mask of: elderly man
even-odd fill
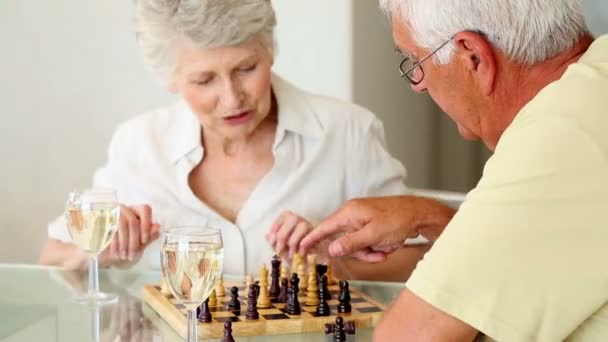
[[[608,246],[608,133],[608,35],[593,40],[585,25],[580,0],[504,0],[498,1],[446,0],[381,0],[381,6],[391,18],[395,43],[404,57],[400,67],[403,76],[417,92],[428,92],[441,108],[455,121],[462,136],[468,139],[480,139],[495,153],[485,166],[483,177],[408,281],[404,290],[377,329],[374,340],[384,342],[399,335],[399,341],[472,341],[480,332],[489,338],[502,341],[608,341]],[[410,197],[391,197],[351,201],[325,221],[301,242],[301,251],[305,252],[323,238],[339,232],[347,233],[330,245],[329,250],[333,256],[366,252],[375,259],[396,249],[406,237],[426,230],[415,211],[409,210]]]

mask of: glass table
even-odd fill
[[[98,307],[76,304],[71,299],[77,293],[87,290],[87,273],[71,272],[56,268],[27,265],[0,264],[0,342],[48,341],[55,342],[87,341],[104,342],[129,342],[150,341],[157,342],[184,341],[166,322],[141,300],[142,287],[146,284],[157,284],[160,279],[160,272],[147,272],[128,270],[101,270],[100,275],[100,289],[118,294],[120,299],[117,304]],[[404,285],[397,283],[366,282],[352,281],[351,286],[356,287],[384,304],[389,305],[397,296]],[[237,342],[274,341],[304,342],[309,341],[331,341],[331,336],[320,333],[305,333],[307,334],[243,337],[235,337]],[[372,329],[358,329],[356,335],[347,337],[348,341],[371,341]]]

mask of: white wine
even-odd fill
[[[104,250],[111,242],[118,228],[120,209],[117,203],[92,203],[86,206],[70,207],[66,208],[66,218],[68,229],[74,243],[81,249],[87,253],[95,255]]]
[[[222,272],[223,264],[223,248],[214,243],[192,242],[185,241],[181,243],[178,241],[163,245],[161,249],[161,266],[166,283],[174,296],[184,304],[187,308],[192,309],[200,305],[210,294],[216,285]]]

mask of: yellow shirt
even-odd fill
[[[406,285],[414,293],[435,307],[456,317],[498,341],[608,341],[608,34],[596,40],[579,62],[569,67],[561,79],[547,86],[520,112],[501,138],[494,154],[485,167],[483,176],[476,188],[469,193],[459,211],[435,245],[420,264]]]

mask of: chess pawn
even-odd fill
[[[340,281],[340,288],[339,299],[338,297],[339,303],[337,309],[339,314],[340,313],[348,313],[352,312],[352,307],[350,303],[351,299],[349,288],[349,283],[346,281]]]
[[[217,285],[216,288],[215,287],[217,297],[223,297],[226,295],[225,292],[223,277],[221,274]]]
[[[217,290],[213,289],[209,297],[209,305],[210,307],[214,307],[217,306],[217,300],[216,291]]]
[[[309,273],[308,282],[308,288],[307,297],[305,305],[308,306],[317,306],[319,303],[319,298],[318,285],[317,280],[316,273],[312,267],[313,270]]]
[[[277,301],[280,303],[285,303],[287,302],[288,294],[288,279],[286,278],[281,278],[281,284],[279,296],[277,297]]]
[[[235,342],[235,341],[232,335],[232,322],[230,321],[226,321],[224,324],[224,336],[221,340],[220,342]]]
[[[300,264],[298,267],[297,272],[299,280],[300,278],[299,289],[301,291],[305,291],[307,287],[307,279],[306,275],[305,268],[304,264]]]
[[[202,305],[197,308],[197,315],[198,321],[205,323],[213,322],[212,321],[212,316],[209,309],[209,299],[208,299],[204,301]]]
[[[238,292],[238,288],[234,285],[231,289],[231,298],[228,303],[228,307],[229,311],[237,312],[240,311],[240,304]]]
[[[161,279],[160,292],[164,295],[171,295],[171,292],[168,287],[165,281],[164,277],[162,278]]]

